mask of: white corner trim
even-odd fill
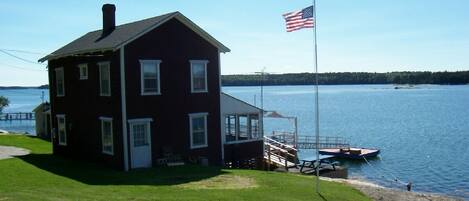
[[[129,119],[127,122],[131,124],[136,123],[142,123],[153,122],[153,118],[138,118],[134,119]]]
[[[124,166],[124,170],[127,171],[129,170],[128,146],[127,123],[126,101],[126,93],[125,72],[125,52],[124,47],[126,46],[122,46],[120,49],[120,74],[121,94],[121,102],[122,122],[122,128],[123,150]]]
[[[220,136],[221,143],[220,141],[221,151],[221,156],[222,164],[224,164],[225,160],[224,152],[225,152],[224,146],[224,142],[226,141],[225,131],[224,126],[220,125],[220,132],[221,138]],[[221,90],[222,90],[221,85],[221,71],[220,50],[219,50],[217,55],[218,61],[218,68],[219,90],[219,100],[220,108],[221,108],[222,101]],[[220,109],[220,120],[220,124],[225,124],[224,116],[222,114],[222,109]]]

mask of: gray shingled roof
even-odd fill
[[[158,24],[166,21],[174,17],[187,21],[186,25],[195,26],[191,28],[204,33],[198,33],[208,35],[204,38],[214,40],[216,44],[220,44],[219,48],[221,47],[224,53],[230,50],[210,36],[203,30],[188,19],[178,12],[173,12],[162,15],[138,21],[117,26],[111,33],[103,38],[101,38],[102,29],[90,32],[77,39],[39,60],[41,62],[51,59],[54,59],[67,56],[98,51],[115,50],[121,45],[132,40],[140,34],[144,33]]]

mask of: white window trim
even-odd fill
[[[55,74],[56,90],[56,97],[64,97],[65,95],[65,77],[64,68],[62,67],[60,67],[55,69]],[[62,89],[63,93],[62,94],[58,94],[58,88],[57,75],[60,70],[62,74],[62,83],[63,91]]]
[[[204,112],[205,113],[193,113],[189,114],[189,120],[190,138],[190,148],[192,149],[203,148],[208,147],[208,138],[207,123],[207,119],[208,113]],[[198,118],[200,117],[204,117],[204,131],[205,137],[204,135],[205,141],[205,143],[201,145],[193,145],[193,136],[192,123],[192,119],[194,118]]]
[[[191,87],[191,93],[208,93],[208,85],[207,68],[207,64],[210,62],[207,60],[189,60],[190,64],[190,69]],[[205,89],[203,90],[194,90],[193,82],[193,78],[192,65],[195,64],[204,64],[205,72]]]
[[[130,119],[129,118],[128,123],[132,124],[135,123],[146,123],[153,122],[153,119],[151,118],[139,118],[135,119]]]
[[[99,69],[99,81],[100,89],[99,87],[100,92],[100,96],[111,96],[111,88],[112,90],[111,84],[111,80],[110,75],[111,77],[111,73],[110,70],[111,72],[110,62],[108,61],[104,62],[100,62],[98,63]],[[109,72],[108,76],[109,82],[109,93],[107,94],[102,93],[102,89],[101,82],[102,84],[101,75],[101,70],[103,66],[106,66],[107,65],[109,69],[108,73]]]
[[[57,133],[58,145],[65,146],[67,145],[67,133],[66,118],[65,114],[58,114],[56,115],[57,121]],[[65,136],[64,142],[61,142],[60,137],[59,118],[63,118],[64,120],[64,134],[65,132],[64,138]]]
[[[102,148],[102,153],[112,155],[114,155],[114,149],[113,132],[113,122],[111,117],[99,117],[99,119],[101,122],[101,134],[102,142],[101,140]],[[111,135],[112,147],[112,151],[110,151],[104,150],[104,128],[103,124],[104,122],[108,122],[110,123]]]
[[[82,63],[84,64],[80,64],[78,65],[79,73],[79,80],[87,80],[88,78],[88,74],[89,74],[88,70],[88,66],[87,63]],[[82,76],[82,70],[83,68],[86,69],[86,76]]]
[[[140,69],[141,75],[140,73],[141,88],[140,86],[142,96],[149,95],[161,95],[160,78],[160,66],[161,60],[139,60],[140,62]],[[146,63],[152,64],[156,65],[157,71],[157,81],[158,85],[157,92],[144,92],[144,81],[143,64],[145,64]]]

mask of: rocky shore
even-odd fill
[[[352,179],[335,179],[322,177],[321,179],[325,180],[338,182],[347,184],[352,186],[359,190],[373,199],[377,201],[462,201],[463,199],[431,193],[411,192],[396,189],[386,188],[369,182]]]

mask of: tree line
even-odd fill
[[[342,72],[322,73],[318,74],[319,79],[319,84],[324,85],[338,85],[361,84],[435,84],[450,85],[469,84],[469,71],[443,72],[431,72],[427,71],[421,72],[412,72],[394,72],[380,73],[358,72]],[[315,84],[315,73],[288,73],[286,74],[265,74],[263,80],[261,75],[257,74],[222,75],[222,82],[223,86],[253,86],[260,85],[262,80],[264,85],[310,85]]]

